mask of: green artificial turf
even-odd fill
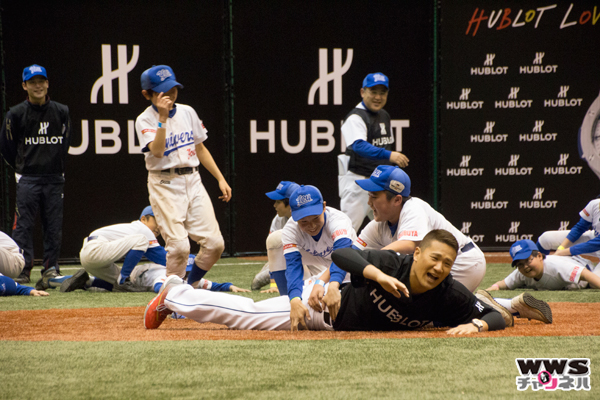
[[[561,398],[599,399],[597,369],[600,358],[600,336],[583,337],[538,337],[411,339],[268,341],[71,342],[0,342],[0,399],[196,399],[200,398],[221,399],[464,399],[528,398],[553,399]],[[517,368],[514,359],[519,358],[591,358],[591,391],[519,392],[516,388]],[[79,290],[71,293],[61,293],[56,289],[46,298],[18,296],[0,298],[0,310],[145,306],[154,293],[91,293]],[[218,282],[231,281],[238,286],[247,288],[264,263],[229,258],[221,260],[205,277]],[[600,302],[600,290],[577,291],[532,291],[533,296],[548,301]],[[489,264],[485,278],[479,288],[487,288],[513,271],[509,264]],[[245,295],[257,301],[274,296],[256,291]],[[493,296],[511,298],[522,291],[496,291]],[[78,266],[64,266],[63,275],[74,273]],[[39,269],[35,268],[31,286],[39,277]]]
[[[41,394],[44,399],[188,399],[314,399],[415,399],[568,398],[587,399],[598,398],[598,381],[594,366],[600,364],[600,337],[522,337],[518,338],[473,338],[291,341],[63,342],[5,342],[0,357],[3,387],[0,398],[36,398]],[[591,358],[591,392],[534,392],[530,389],[521,393],[516,388],[517,367],[514,359],[526,357],[572,358],[577,357]]]

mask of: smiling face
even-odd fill
[[[398,223],[402,202],[402,196],[398,195],[395,196],[390,199],[388,196],[386,191],[380,191],[376,192],[368,192],[368,204],[373,211],[374,219],[379,222],[388,221],[392,224]]]
[[[368,109],[373,112],[377,112],[381,110],[385,105],[387,101],[388,89],[383,85],[378,85],[368,88],[361,88],[361,94],[363,101]]]
[[[436,287],[447,277],[457,256],[457,252],[449,245],[436,240],[432,240],[425,248],[416,247],[414,254],[414,261],[411,269],[410,276],[411,291],[416,294],[423,293]]]
[[[527,259],[517,261],[515,265],[518,269],[521,274],[529,278],[540,279],[543,274],[543,257],[542,253],[538,252],[535,256],[533,254]]]
[[[49,83],[45,77],[39,75],[33,77],[27,81],[22,83],[22,87],[28,93],[29,99],[31,103],[40,104],[44,104],[46,96],[48,91]]]
[[[299,228],[306,233],[312,236],[318,235],[324,225],[325,221],[324,212],[325,214],[325,201],[323,207],[323,212],[319,215],[314,215],[305,217],[299,220],[298,223]]]

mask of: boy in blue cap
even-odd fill
[[[93,231],[84,240],[80,255],[81,265],[85,271],[79,271],[71,278],[61,284],[61,292],[67,292],[89,286],[96,287],[110,291],[123,291],[132,292],[147,291],[147,288],[136,287],[129,278],[135,267],[144,256],[154,263],[164,265],[166,264],[166,251],[158,242],[157,237],[161,235],[151,206],[146,206],[142,212],[139,220],[128,223],[117,224],[103,227]],[[122,268],[116,265],[116,261],[124,257]]]
[[[401,169],[395,166],[381,165],[376,167],[368,179],[356,180],[356,186],[367,193],[368,199],[367,205],[373,210],[374,218],[360,233],[355,245],[358,249],[378,249],[391,250],[404,254],[412,254],[425,235],[433,229],[443,229],[452,233],[459,243],[459,251],[451,272],[454,278],[459,281],[471,291],[475,291],[485,274],[486,268],[486,262],[484,254],[473,241],[462,233],[455,227],[442,215],[421,199],[411,196],[411,181],[407,174]]]
[[[510,253],[513,260],[512,265],[516,269],[504,279],[493,284],[488,290],[510,290],[523,287],[539,290],[558,290],[565,289],[600,288],[600,269],[588,260],[578,256],[572,256],[568,257],[552,255],[547,256],[541,252],[533,241],[526,239],[515,242],[511,247]]]
[[[189,283],[196,286],[200,280],[219,258],[224,250],[224,242],[211,201],[201,181],[198,169],[200,163],[217,179],[222,195],[218,197],[227,203],[231,198],[231,189],[203,142],[207,139],[207,130],[192,107],[175,103],[178,95],[178,89],[183,87],[176,79],[172,69],[165,65],[158,65],[150,68],[143,72],[141,78],[142,94],[152,104],[139,115],[136,121],[136,130],[142,141],[146,167],[148,171],[148,187],[150,203],[153,208],[160,231],[166,243],[167,257],[167,275],[185,276],[187,260],[190,252],[189,237],[200,245],[200,250],[195,259],[195,265],[188,278]]]
[[[270,282],[270,288],[264,291],[266,293],[279,293],[275,280],[271,278],[271,272],[279,270],[284,270],[284,268],[275,268],[276,265],[285,265],[285,260],[283,257],[283,246],[281,242],[281,231],[287,222],[291,217],[291,209],[289,205],[289,196],[300,186],[294,182],[286,181],[281,181],[275,190],[265,194],[269,199],[274,200],[274,205],[277,215],[273,218],[266,243],[268,260],[259,273],[254,278],[251,285],[251,290],[258,290]]]
[[[338,290],[341,284],[347,280],[346,273],[335,265],[332,261],[331,256],[334,250],[351,246],[356,237],[351,220],[341,211],[326,206],[320,191],[314,186],[302,185],[290,195],[290,204],[292,217],[282,230],[283,251],[286,262],[285,276],[273,274],[281,294],[290,297],[290,317],[292,329],[296,329],[300,323],[306,329],[305,319],[310,313],[302,301],[302,297],[309,295],[308,305],[319,313],[325,310],[323,306],[327,306],[330,314],[334,320],[339,308],[341,298]],[[318,278],[310,291],[305,290],[303,265],[321,266],[326,269]],[[330,290],[325,294],[324,286],[328,281]]]

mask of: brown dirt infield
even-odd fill
[[[0,340],[23,341],[145,341],[180,340],[319,340],[330,339],[433,338],[448,337],[444,330],[381,332],[339,332],[305,331],[294,333],[286,331],[246,331],[232,330],[222,325],[207,323],[200,324],[190,320],[174,320],[169,318],[156,330],[146,330],[143,326],[144,306],[124,308],[58,309],[26,311],[0,311]],[[515,327],[502,331],[484,333],[476,336],[489,337],[528,336],[600,336],[600,303],[550,303],[553,313],[554,323],[546,325],[538,321],[529,321],[525,319],[515,319]]]

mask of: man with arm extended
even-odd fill
[[[452,327],[448,334],[467,334],[505,328],[505,321],[498,311],[481,302],[460,283],[450,277],[450,270],[457,254],[458,244],[453,235],[445,230],[434,230],[427,234],[415,250],[414,255],[403,255],[390,251],[371,250],[363,251],[347,248],[335,250],[332,257],[337,266],[352,273],[352,283],[345,286],[341,293],[341,306],[338,313],[331,313],[326,305],[322,314],[311,309],[300,325],[312,330],[416,330],[434,321],[441,325]],[[163,290],[147,306],[144,317],[144,326],[148,329],[156,329],[172,311],[200,322],[211,322],[224,324],[233,329],[285,330],[297,330],[299,326],[293,324],[290,318],[291,305],[284,296],[258,302],[242,297],[204,291],[196,291],[177,277],[169,277],[163,286]],[[304,294],[310,293],[315,283],[314,278],[304,282]],[[338,290],[337,285],[327,285],[327,291]],[[303,294],[302,301],[306,307],[308,297]]]

